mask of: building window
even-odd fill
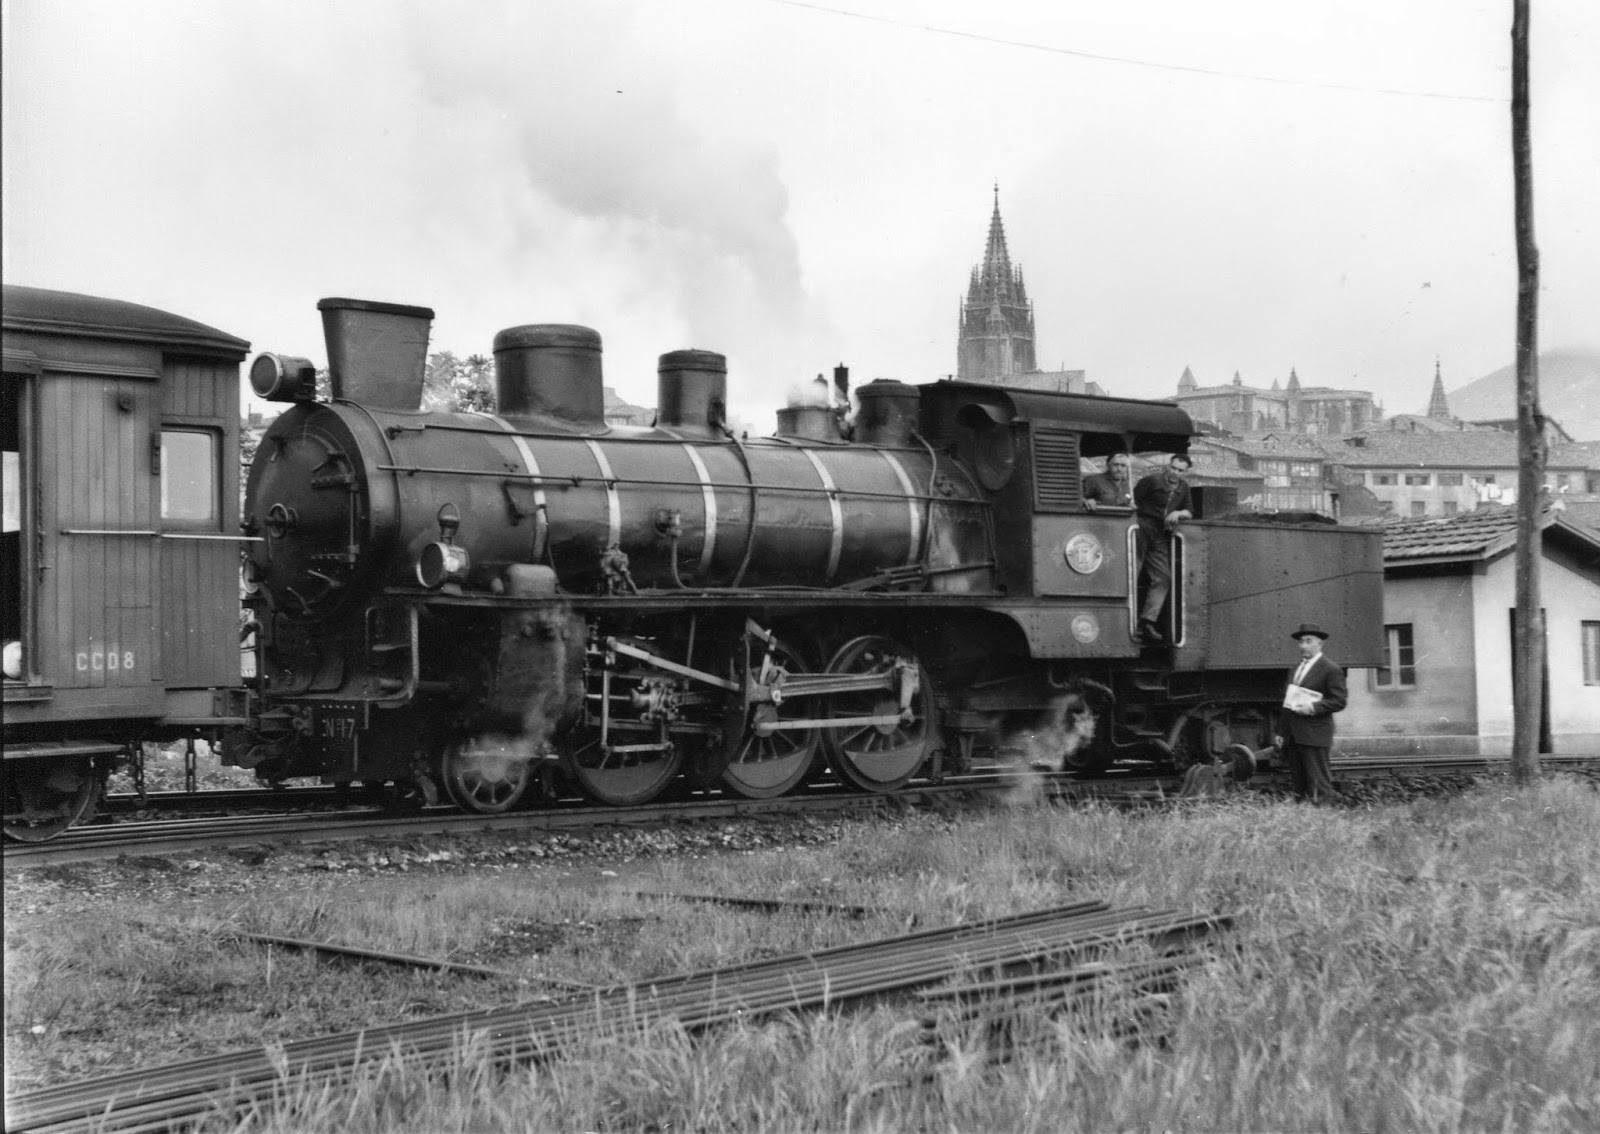
[[[1296,462],[1291,464],[1291,475],[1299,477],[1315,477],[1319,475],[1319,471],[1318,467],[1315,463],[1305,462]]]
[[[1416,688],[1416,677],[1414,655],[1413,628],[1411,624],[1391,624],[1384,627],[1386,664],[1373,671],[1373,688],[1380,690],[1395,690]]]
[[[1558,474],[1556,478],[1556,487],[1558,491],[1564,492],[1570,490],[1570,474]]]
[[[168,429],[162,431],[160,498],[162,519],[186,525],[214,526],[221,522],[216,434],[212,431],[188,429]]]
[[[1463,483],[1463,473],[1440,473],[1438,476],[1438,484],[1442,487],[1460,487]]]
[[[1427,473],[1409,473],[1405,475],[1405,484],[1409,486],[1426,486],[1431,484],[1431,474]]]
[[[1600,621],[1584,621],[1581,626],[1581,637],[1583,656],[1583,672],[1585,685],[1600,685]]]
[[[1486,485],[1491,485],[1496,484],[1496,474],[1484,474],[1479,479],[1480,483]]]
[[[1444,501],[1442,505],[1442,510],[1444,515],[1457,515],[1459,510],[1457,501]]]
[[[1414,517],[1422,517],[1427,515],[1427,501],[1412,501],[1410,505],[1410,514]]]
[[[1371,483],[1376,486],[1388,485],[1392,486],[1397,484],[1397,474],[1393,473],[1375,472],[1371,474],[1372,479]]]

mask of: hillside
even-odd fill
[[[1579,441],[1600,440],[1600,351],[1589,349],[1559,349],[1541,353],[1539,364],[1540,403],[1544,414],[1557,420],[1573,439]],[[1468,421],[1515,417],[1515,367],[1507,366],[1454,390],[1446,390],[1451,414]]]

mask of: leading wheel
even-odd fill
[[[104,785],[104,775],[88,757],[60,760],[18,760],[8,762],[4,775],[4,835],[21,842],[42,842],[56,837],[75,823],[91,818]]]
[[[938,735],[933,693],[928,673],[911,652],[885,636],[865,636],[849,641],[838,650],[826,669],[829,673],[884,676],[883,687],[831,695],[824,699],[823,717],[838,719],[880,717],[879,723],[856,724],[825,730],[823,743],[834,774],[863,790],[889,793],[909,781],[930,755]],[[902,693],[910,681],[909,698]]]
[[[535,780],[531,753],[521,751],[510,741],[471,740],[452,743],[443,751],[441,770],[446,790],[452,800],[465,810],[483,814],[499,814],[509,811],[522,801]]]

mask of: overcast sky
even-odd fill
[[[671,3],[183,0],[4,0],[4,279],[128,299],[192,316],[272,350],[324,358],[316,299],[336,294],[434,307],[433,348],[488,355],[496,330],[533,321],[592,325],[606,340],[606,381],[631,400],[653,404],[656,355],[689,346],[727,353],[734,414],[765,427],[786,389],[844,360],[858,383],[880,376],[922,382],[954,371],[957,306],[984,245],[996,182],[1010,247],[1035,301],[1039,365],[1080,369],[1118,396],[1168,397],[1187,364],[1202,382],[1269,384],[1296,368],[1303,384],[1374,389],[1390,413],[1425,408],[1437,354],[1452,388],[1512,361],[1515,275],[1509,132],[1510,1],[1054,0],[675,0]],[[1600,345],[1600,4],[1590,0],[1537,0],[1532,54],[1537,222],[1544,271],[1540,346]]]

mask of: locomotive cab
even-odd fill
[[[1136,530],[1131,508],[1085,509],[1082,490],[1085,461],[1101,461],[1115,453],[1186,452],[1193,423],[1173,404],[1010,389],[947,380],[922,388],[922,432],[969,465],[992,504],[997,543],[1010,553],[1001,557],[999,580],[1001,593],[1023,605],[1015,607],[1039,657],[1138,655],[1135,639],[1138,578]],[[1178,626],[1182,600],[1176,589],[1169,608]]]

